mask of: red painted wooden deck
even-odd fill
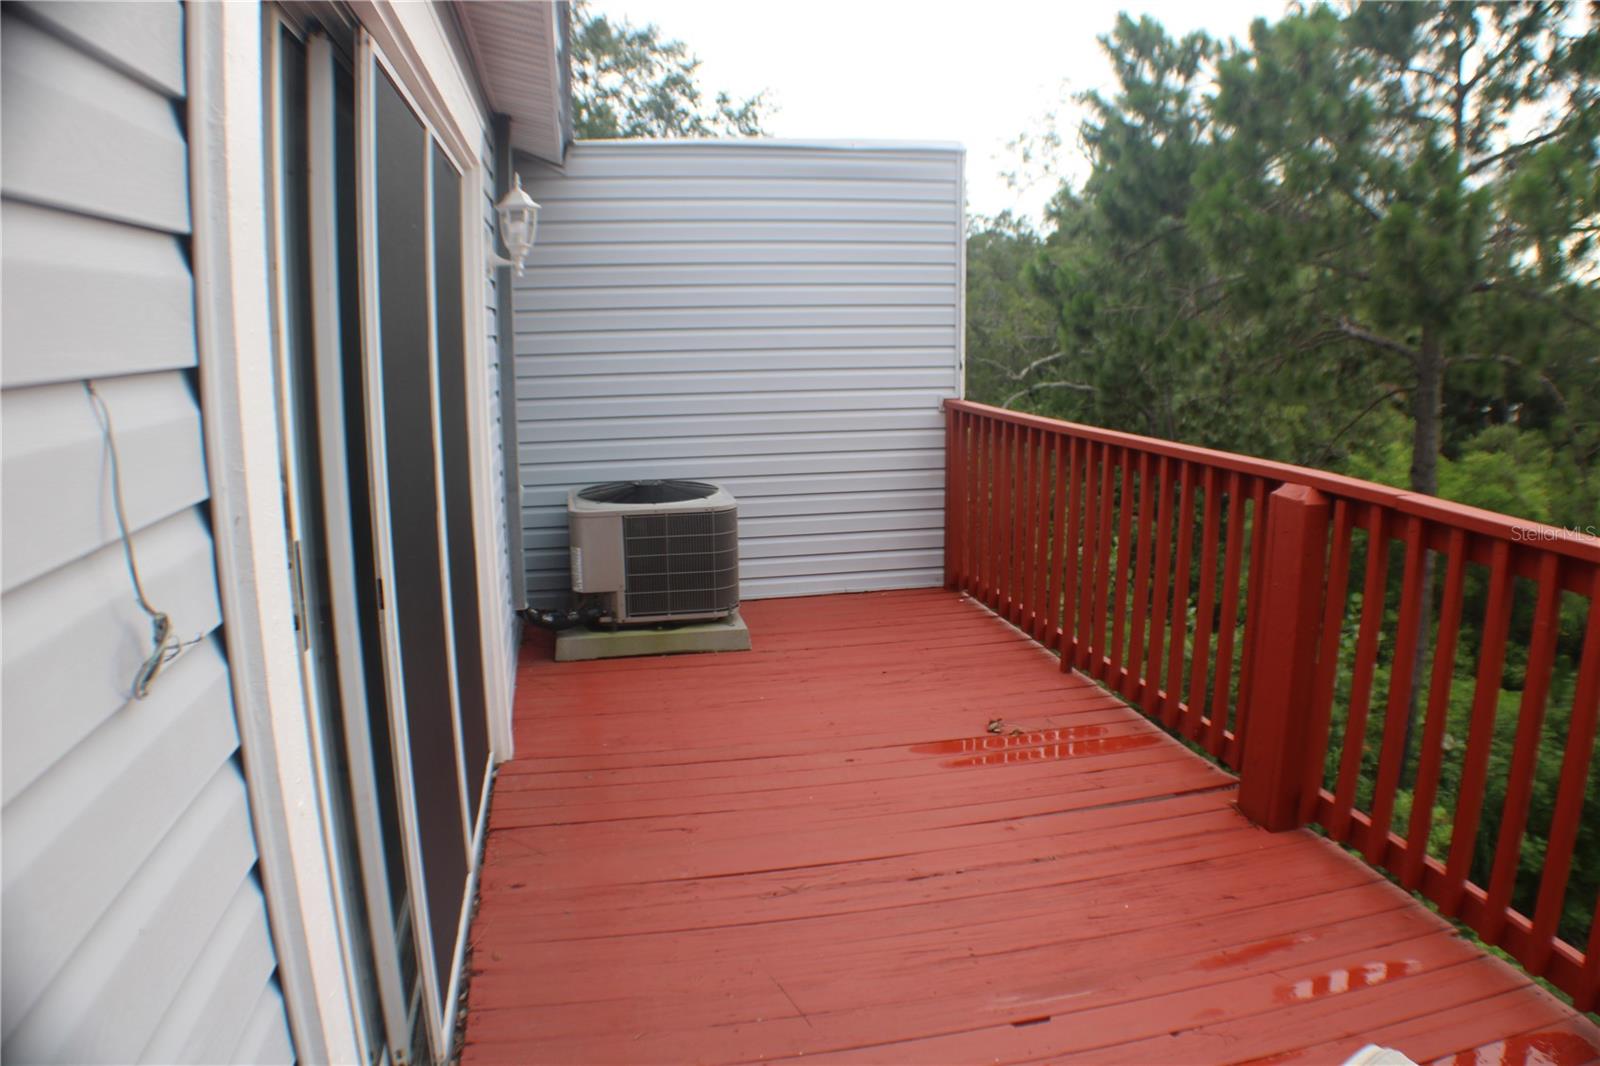
[[[675,1063],[784,1059],[894,1063],[1339,1061],[1369,1041],[1398,1047],[1418,1062],[1576,1063],[1600,1060],[1600,1031],[1508,966],[1485,955],[1372,870],[1307,831],[1267,834],[1235,812],[1233,778],[1189,751],[970,600],[939,589],[747,603],[755,647],[750,653],[555,665],[543,633],[525,645],[517,692],[517,758],[502,768],[495,791],[472,948],[463,1063]],[[1000,716],[1007,735],[985,731]]]

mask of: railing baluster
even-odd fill
[[[1162,709],[1162,720],[1169,729],[1177,729],[1182,719],[1183,669],[1187,641],[1189,592],[1193,531],[1190,527],[1194,511],[1194,470],[1190,463],[1182,461],[1180,478],[1181,486],[1177,520],[1179,541],[1176,572],[1173,583],[1172,622],[1170,637],[1170,655],[1166,701]]]
[[[965,569],[968,576],[968,592],[976,598],[981,598],[981,580],[979,576],[979,563],[981,550],[980,537],[983,519],[988,509],[988,499],[982,495],[983,483],[981,476],[981,425],[975,416],[968,416],[966,426],[967,453],[966,457],[968,518],[965,551]]]
[[[1063,630],[1061,646],[1060,668],[1064,673],[1080,663],[1082,632],[1079,624],[1077,609],[1081,600],[1079,595],[1082,585],[1082,558],[1080,518],[1083,474],[1083,456],[1087,443],[1074,436],[1069,442],[1068,454],[1069,484],[1067,511],[1067,536],[1064,555],[1063,588]]]
[[[1151,542],[1154,525],[1152,511],[1153,484],[1155,477],[1152,468],[1159,464],[1159,459],[1148,452],[1139,453],[1139,485],[1138,522],[1134,555],[1135,567],[1131,629],[1122,694],[1131,701],[1143,703],[1145,687],[1143,667],[1143,653],[1148,612]]]
[[[1027,630],[1037,641],[1041,632],[1045,607],[1043,582],[1048,552],[1049,498],[1048,487],[1050,482],[1049,439],[1044,430],[1039,430],[1034,436],[1030,498],[1029,581],[1026,594],[1029,602],[1028,616],[1030,620]]]
[[[1447,721],[1461,619],[1466,553],[1466,535],[1457,527],[1451,531],[1447,547],[1448,561],[1438,627],[1432,676],[1418,756],[1418,772],[1414,787],[1406,857],[1400,880],[1407,889],[1416,890],[1422,885],[1428,841],[1432,830],[1434,800],[1436,796],[1443,757],[1443,740]]]
[[[1141,694],[1142,703],[1148,713],[1157,714],[1163,690],[1162,682],[1164,639],[1169,605],[1172,534],[1171,500],[1173,487],[1171,476],[1179,461],[1159,456],[1155,458],[1158,499],[1156,521],[1155,572],[1153,598],[1150,610],[1150,631],[1148,661],[1144,668],[1146,683]]]
[[[1581,821],[1600,710],[1600,565],[1593,570],[1589,591],[1588,618],[1558,784],[1558,790],[1548,837],[1528,956],[1523,961],[1531,973],[1542,974],[1548,964],[1564,903],[1578,829]],[[1600,912],[1590,916],[1595,929],[1600,929]]]
[[[1488,910],[1483,937],[1497,943],[1504,927],[1519,865],[1522,841],[1528,815],[1560,623],[1561,579],[1561,556],[1545,552],[1539,560],[1537,601],[1505,799],[1488,890]]]
[[[1080,574],[1079,621],[1079,668],[1091,673],[1091,663],[1097,653],[1095,639],[1095,575],[1098,565],[1099,493],[1101,458],[1107,447],[1091,441],[1087,445],[1082,516],[1084,544]]]
[[[1331,836],[1340,841],[1349,840],[1351,819],[1364,751],[1372,685],[1383,618],[1388,565],[1388,537],[1385,508],[1368,507],[1368,536],[1360,628],[1357,643],[1339,774],[1331,820],[1327,827]]]
[[[1511,607],[1512,577],[1509,543],[1497,540],[1492,547],[1488,596],[1479,650],[1479,664],[1470,719],[1467,748],[1463,759],[1455,819],[1444,882],[1438,902],[1445,914],[1453,916],[1459,912],[1475,847],[1502,678]]]
[[[1095,677],[1103,679],[1107,676],[1106,667],[1108,644],[1108,621],[1111,569],[1116,546],[1112,539],[1113,527],[1114,476],[1121,449],[1109,447],[1102,449],[1102,467],[1099,485],[1099,527],[1097,543],[1098,547],[1094,580],[1094,638],[1091,672]]]
[[[1004,423],[999,434],[996,476],[998,491],[996,507],[998,524],[996,543],[996,558],[997,612],[1009,618],[1011,593],[1010,576],[1010,541],[1015,525],[1012,513],[1012,498],[1011,485],[1014,469],[1012,446],[1016,432],[1015,424]]]
[[[1034,623],[1032,631],[1035,640],[1043,641],[1046,630],[1045,621],[1048,609],[1046,586],[1049,564],[1052,505],[1051,489],[1053,480],[1051,436],[1041,430],[1037,445],[1037,472],[1035,482],[1035,550],[1034,577],[1031,595],[1034,605]]]
[[[978,597],[992,609],[993,603],[991,576],[992,554],[992,527],[997,510],[992,477],[992,439],[997,425],[992,420],[982,419],[977,423],[978,437],[976,451],[976,490],[979,496],[975,561]]]
[[[947,587],[959,590],[964,587],[963,558],[964,526],[969,510],[964,492],[964,466],[966,450],[961,436],[965,417],[959,410],[951,410],[947,416],[947,437],[946,490],[947,496],[945,550]]]
[[[967,422],[967,465],[968,536],[965,548],[966,560],[965,565],[969,578],[969,593],[981,598],[981,578],[980,574],[981,538],[984,518],[989,508],[989,501],[983,493],[985,485],[982,476],[982,449],[983,423],[970,415]]]
[[[1030,446],[1033,430],[1019,426],[1015,432],[1014,450],[1015,454],[1012,509],[1014,518],[1010,540],[1011,562],[1009,571],[1010,591],[1010,606],[1009,617],[1013,625],[1024,627],[1026,587],[1025,562],[1028,525],[1029,473]]]
[[[994,512],[990,540],[991,584],[993,601],[990,609],[1003,614],[1004,578],[1004,536],[1009,525],[1008,512],[1009,494],[1005,488],[1009,470],[1005,446],[1010,434],[1009,428],[1002,424],[995,427],[992,442],[992,484]]]
[[[1028,428],[1021,431],[1019,438],[1018,512],[1019,521],[1014,540],[1014,579],[1013,624],[1026,632],[1030,629],[1033,604],[1029,602],[1031,546],[1034,523],[1033,499],[1035,430]]]
[[[1054,584],[1052,562],[1054,545],[1058,539],[1054,528],[1056,464],[1055,460],[1059,435],[1052,433],[1043,433],[1040,444],[1041,468],[1039,507],[1039,550],[1036,584],[1038,609],[1036,615],[1034,639],[1040,643],[1053,644],[1055,621],[1055,602],[1051,595]]]
[[[960,411],[958,426],[958,446],[960,450],[957,473],[962,512],[958,535],[959,553],[957,567],[962,589],[970,594],[975,580],[973,564],[975,524],[979,509],[974,498],[975,445],[972,416]]]
[[[946,412],[945,423],[945,474],[944,489],[946,502],[944,520],[944,583],[946,588],[955,589],[959,584],[959,578],[954,564],[959,555],[956,532],[959,513],[958,501],[959,497],[955,475],[958,450],[956,442],[956,426],[959,420],[959,412]]]
[[[1251,509],[1251,535],[1250,564],[1246,575],[1247,593],[1245,615],[1244,647],[1240,663],[1238,693],[1233,732],[1225,751],[1225,761],[1236,767],[1242,766],[1246,721],[1249,712],[1252,670],[1257,656],[1256,646],[1261,637],[1255,622],[1261,615],[1264,560],[1267,549],[1266,499],[1267,491],[1265,482],[1259,478],[1250,478]],[[1320,559],[1315,561],[1320,568],[1322,563]]]
[[[983,509],[976,497],[977,488],[976,473],[977,442],[973,417],[963,412],[961,416],[961,461],[964,519],[959,564],[963,577],[965,591],[972,595],[976,586],[975,551],[977,524]]]
[[[1199,594],[1197,603],[1194,645],[1190,653],[1190,680],[1188,706],[1182,731],[1185,736],[1195,740],[1202,737],[1205,723],[1206,691],[1210,661],[1213,614],[1216,606],[1216,575],[1221,505],[1216,467],[1207,465],[1204,475],[1204,496]]]
[[[1597,894],[1595,905],[1591,913],[1596,916],[1592,923],[1582,969],[1574,995],[1574,1005],[1578,1011],[1593,1011],[1600,1007],[1600,894]]]
[[[1041,432],[1038,448],[1039,460],[1039,475],[1037,480],[1036,561],[1034,593],[1035,607],[1034,638],[1042,643],[1053,629],[1053,605],[1048,599],[1048,581],[1052,534],[1054,468],[1052,462],[1054,451],[1054,435]]]
[[[1064,434],[1056,433],[1052,437],[1054,457],[1054,517],[1052,526],[1051,553],[1048,571],[1047,595],[1049,602],[1047,637],[1052,635],[1058,627],[1062,629],[1069,625],[1062,603],[1066,584],[1063,571],[1066,501],[1066,474],[1069,440]],[[1062,663],[1066,662],[1066,650],[1061,638],[1057,637]]]
[[[1125,644],[1125,628],[1127,617],[1128,583],[1131,578],[1130,551],[1132,544],[1131,523],[1133,508],[1132,472],[1133,468],[1132,455],[1124,449],[1122,453],[1120,494],[1116,502],[1118,517],[1117,550],[1111,582],[1111,591],[1115,598],[1113,606],[1113,626],[1107,678],[1115,691],[1122,691],[1122,672],[1125,666],[1122,656]]]
[[[1214,756],[1220,758],[1223,752],[1233,674],[1233,649],[1238,612],[1239,575],[1242,561],[1244,506],[1240,475],[1236,472],[1229,472],[1227,495],[1227,526],[1225,541],[1220,620],[1217,629],[1217,642],[1213,673],[1212,710],[1205,748]]]
[[[1397,790],[1405,759],[1415,658],[1427,590],[1424,586],[1426,566],[1425,530],[1420,519],[1411,516],[1404,526],[1405,556],[1398,626],[1392,658],[1381,749],[1371,811],[1371,820],[1364,855],[1369,863],[1376,865],[1384,863]]]
[[[1340,639],[1348,598],[1348,581],[1354,529],[1353,507],[1343,499],[1337,499],[1334,506],[1328,580],[1324,603],[1324,612],[1310,714],[1310,750],[1320,754],[1315,760],[1309,760],[1305,768],[1306,780],[1301,792],[1301,821],[1311,821],[1318,806],[1325,769],[1320,753],[1328,751],[1332,708],[1341,643]]]
[[[1019,432],[1019,450],[1016,506],[1018,513],[1018,521],[1013,540],[1013,600],[1011,616],[1012,623],[1026,632],[1029,628],[1029,616],[1032,606],[1027,600],[1031,577],[1029,562],[1031,554],[1029,549],[1033,527],[1033,447],[1035,432],[1032,428],[1021,428]]]
[[[988,469],[990,514],[986,547],[988,604],[992,610],[999,612],[1002,580],[1000,567],[1002,534],[1005,522],[1003,505],[1006,500],[1001,481],[1005,471],[1003,447],[1006,431],[1004,423],[991,426],[988,453]]]

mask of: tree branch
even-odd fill
[[[1566,116],[1550,130],[1513,145],[1493,154],[1480,159],[1465,168],[1464,174],[1469,177],[1510,157],[1559,137],[1566,132]]]
[[[1346,318],[1341,317],[1337,324],[1337,330],[1346,336],[1379,348],[1400,354],[1414,361],[1420,356],[1416,348],[1384,336],[1359,325]]]
[[[1600,325],[1557,301],[1549,295],[1527,287],[1509,283],[1486,280],[1473,285],[1472,292],[1500,292],[1514,294],[1528,300],[1550,306],[1563,318],[1591,332],[1600,334]]]
[[[1478,363],[1488,363],[1500,365],[1523,371],[1528,369],[1521,361],[1503,354],[1481,355],[1473,355],[1469,354],[1448,359],[1444,362],[1446,367]],[[1535,370],[1533,374],[1551,395],[1562,410],[1568,407],[1564,394],[1549,376],[1542,371]]]
[[[1166,229],[1159,231],[1147,239],[1124,251],[1118,255],[1118,262],[1125,262],[1165,238],[1184,231],[1186,227],[1186,222],[1176,222],[1171,224]]]
[[[1336,443],[1382,403],[1407,391],[1405,387],[1397,386],[1378,396],[1323,445],[1314,458],[1304,461],[1299,465],[1314,466],[1328,457]]]
[[[1057,352],[1034,360],[1019,370],[1013,370],[996,360],[984,357],[974,357],[974,361],[989,365],[1001,371],[1011,381],[1020,381],[1042,366],[1066,357],[1068,353],[1064,352]]]
[[[1058,381],[1031,384],[1007,397],[999,405],[1004,408],[1010,408],[1012,403],[1026,395],[1031,396],[1036,390],[1045,389],[1065,388],[1088,393],[1097,391],[1094,386],[1074,382]]]
[[[1371,219],[1382,223],[1384,216],[1378,209],[1367,202],[1353,189],[1340,184],[1336,186],[1339,192],[1349,199],[1353,204],[1368,214]]]

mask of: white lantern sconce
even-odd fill
[[[534,246],[536,227],[540,206],[522,188],[520,174],[515,174],[513,186],[496,205],[499,235],[509,254],[509,259],[490,251],[490,262],[497,267],[513,267],[519,277],[523,275],[526,257]]]

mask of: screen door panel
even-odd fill
[[[430,360],[430,299],[428,269],[428,194],[429,134],[380,66],[373,76],[376,282],[384,430],[388,508],[387,534],[392,559],[393,587],[386,589],[387,609],[394,612],[403,689],[404,725],[409,748],[418,837],[437,990],[447,988],[468,869],[453,715],[441,538],[438,525],[440,500],[436,481]],[[429,1005],[437,1017],[441,1004]]]
[[[445,514],[447,521],[452,623],[456,658],[462,746],[470,824],[475,824],[488,761],[487,717],[468,429],[462,270],[462,180],[436,146],[431,149],[435,266],[437,371]]]

